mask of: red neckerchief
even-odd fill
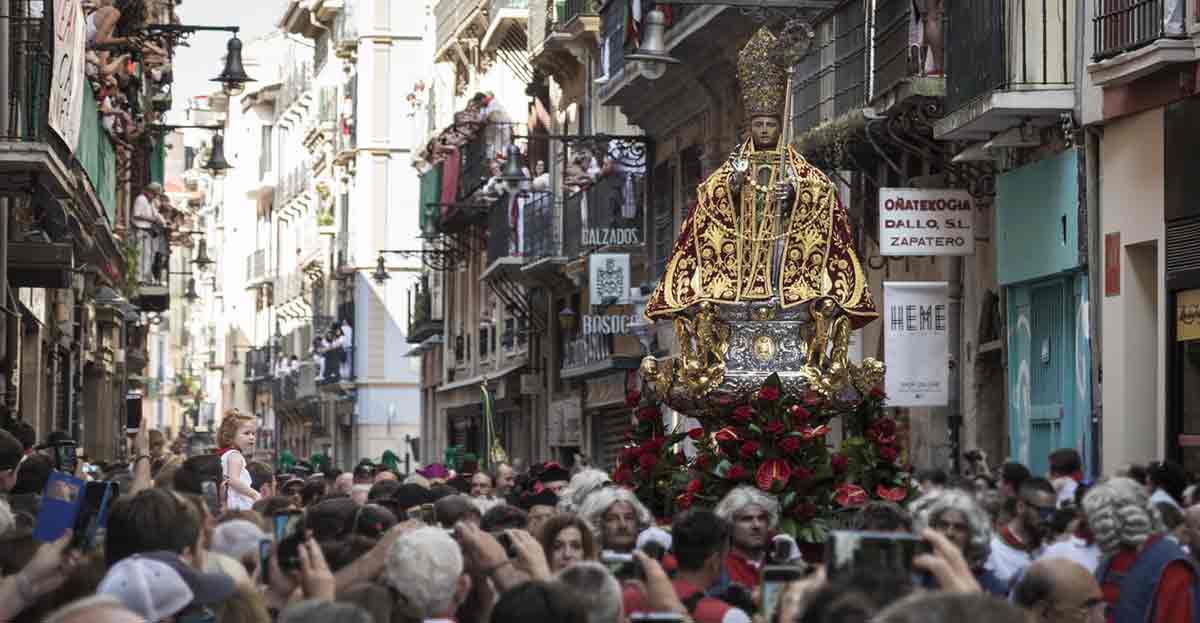
[[[999,535],[1004,542],[1015,549],[1025,552],[1028,552],[1028,545],[1015,535],[1007,525],[999,531]]]
[[[1073,472],[1068,476],[1078,483],[1082,483],[1084,479],[1084,476],[1081,470],[1077,470]]]
[[[231,451],[236,450],[236,447],[230,446],[218,448],[217,453],[218,457],[223,457],[223,455]]]

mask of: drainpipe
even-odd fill
[[[948,257],[947,275],[948,292],[947,336],[950,355],[948,366],[948,404],[945,409],[953,473],[960,474],[960,437],[963,418],[961,408],[960,364],[963,343],[961,327],[963,288],[963,258],[959,256]]]
[[[8,289],[8,225],[10,198],[0,196],[0,309],[7,310],[9,302]],[[16,354],[8,349],[16,347],[16,342],[8,339],[10,331],[6,327],[14,322],[14,316],[7,314],[0,314],[3,318],[0,322],[0,366],[0,372],[6,377],[16,374]],[[11,93],[11,86],[9,70],[11,66],[10,51],[10,19],[0,19],[0,93]],[[9,107],[6,103],[0,106],[0,133],[8,134],[10,125]],[[0,412],[4,412],[4,407],[11,402],[6,394],[9,387],[15,386],[9,378],[0,383]],[[11,3],[4,0],[0,0],[0,14],[12,15]]]
[[[1102,362],[1101,357],[1102,335],[1101,305],[1103,301],[1104,246],[1100,222],[1100,175],[1101,129],[1090,126],[1084,129],[1085,149],[1085,198],[1087,215],[1089,300],[1088,311],[1090,352],[1091,356],[1091,448],[1085,448],[1085,466],[1089,454],[1092,459],[1090,472],[1093,477],[1101,475],[1102,441]]]

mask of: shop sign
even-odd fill
[[[630,300],[631,279],[629,254],[590,254],[589,259],[589,298],[592,305],[628,304]]]
[[[637,324],[638,316],[621,314],[595,315],[583,315],[583,335],[621,335],[628,334],[630,325]]]
[[[1200,339],[1200,290],[1194,289],[1176,293],[1176,341],[1182,342]]]
[[[949,349],[947,330],[948,318],[948,282],[884,282],[884,318],[886,375],[885,386],[889,406],[904,407],[924,407],[947,406],[949,397],[948,387]]]
[[[579,446],[581,439],[581,423],[582,401],[580,396],[574,396],[569,398],[552,402],[550,406],[548,422],[548,441],[550,446]]]
[[[592,228],[584,227],[581,232],[582,245],[590,247],[601,246],[637,246],[641,245],[639,229],[635,228]]]
[[[966,190],[955,189],[880,188],[879,193],[879,214],[880,254],[884,256],[941,256],[972,255],[975,251],[974,225],[975,203]]]
[[[53,8],[54,30],[52,75],[48,100],[48,124],[60,137],[73,154],[76,148],[80,132],[85,80],[85,51],[86,27],[81,3],[76,0],[54,0]]]

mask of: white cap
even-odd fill
[[[193,600],[194,594],[180,574],[165,562],[140,556],[133,556],[122,560],[109,569],[97,589],[98,594],[114,596],[133,612],[149,621],[159,621],[171,617],[186,608]]]
[[[213,533],[211,551],[227,555],[236,560],[241,560],[245,555],[258,552],[259,542],[270,537],[251,521],[239,519],[225,522],[218,524]]]

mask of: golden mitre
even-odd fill
[[[786,69],[772,62],[770,58],[771,52],[776,45],[777,37],[765,26],[758,30],[739,53],[738,66],[738,78],[741,86],[746,118],[763,115],[781,116],[784,111],[788,78]]]

